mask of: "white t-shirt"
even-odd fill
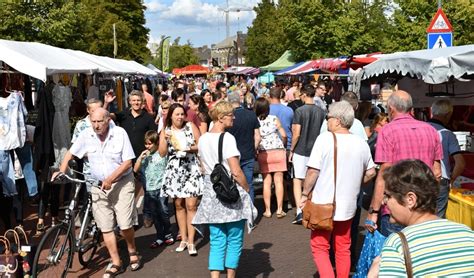
[[[357,198],[365,171],[374,167],[375,165],[372,159],[369,147],[365,141],[359,137],[353,134],[336,134],[337,140],[337,151],[338,155],[337,164],[337,169],[336,210],[334,220],[339,221],[343,221],[351,219],[355,215]],[[319,169],[320,173],[313,191],[312,200],[313,203],[322,204],[332,203],[334,190],[334,165],[333,136],[331,132],[326,132],[319,135],[313,147],[307,166],[311,168]]]
[[[354,118],[354,121],[350,129],[349,130],[351,133],[358,136],[366,141],[368,140],[368,138],[364,127],[362,123],[359,119]],[[328,132],[327,121],[328,120],[324,120],[321,126],[320,131],[321,134],[325,132]]]
[[[202,163],[204,167],[204,175],[209,175],[213,172],[214,167],[218,162],[218,146],[220,133],[215,133],[207,132],[202,135],[199,139],[198,148],[198,153]],[[230,174],[230,168],[228,164],[227,159],[233,157],[240,157],[240,153],[237,147],[236,141],[233,135],[227,132],[226,132],[224,136],[223,145],[223,159],[222,163],[229,172]]]

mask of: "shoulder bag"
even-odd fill
[[[411,257],[407,240],[405,236],[402,232],[397,232],[401,240],[404,256],[406,272],[407,272],[407,277],[409,278],[413,278],[413,273]]]
[[[336,187],[337,165],[337,140],[336,135],[332,132],[334,143],[334,191],[333,202],[328,204],[316,204],[311,201],[312,197],[312,192],[309,194],[308,199],[303,209],[303,219],[302,223],[305,228],[313,230],[318,230],[333,231],[333,218],[335,213],[336,201]]]
[[[219,162],[215,165],[210,177],[215,192],[218,199],[223,203],[228,204],[232,204],[236,202],[240,199],[240,195],[236,184],[232,176],[228,172],[224,165],[222,164],[223,156],[222,152],[223,150],[223,141],[225,133],[221,133],[219,138],[218,151]]]

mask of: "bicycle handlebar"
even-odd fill
[[[100,181],[98,181],[90,179],[81,180],[81,179],[74,178],[65,173],[60,172],[54,179],[53,182],[57,181],[61,181],[61,179],[66,179],[72,182],[81,183],[85,183],[89,182],[92,186],[96,187],[102,190],[102,186],[101,188],[102,182]],[[75,172],[77,172],[76,170]],[[79,171],[78,173],[80,173]]]

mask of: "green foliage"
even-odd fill
[[[169,53],[169,67],[170,71],[175,68],[180,68],[184,67],[188,65],[197,64],[199,63],[199,59],[195,53],[192,45],[189,39],[185,44],[181,45],[180,42],[181,38],[177,36],[172,42],[170,46]],[[162,69],[161,61],[161,44],[157,52],[155,57],[148,61],[157,67],[157,68]],[[161,36],[161,42],[164,38],[164,36]]]
[[[144,13],[145,7],[140,0],[115,1],[111,0],[97,1],[59,1],[46,0],[42,1],[14,1],[0,4],[0,39],[40,42],[55,46],[85,51],[94,54],[113,57],[113,30],[112,25],[116,23],[116,30],[118,46],[117,58],[132,59],[141,62],[149,58],[150,54],[146,46],[148,39],[148,29],[144,27],[145,21]]]
[[[254,9],[258,16],[253,22],[253,26],[248,29],[248,35],[246,39],[247,48],[246,59],[246,64],[252,66],[262,66],[272,62],[282,55],[286,48],[285,44],[286,44],[283,21],[279,20],[285,11],[282,9],[278,10],[273,1],[267,0],[263,0]]]
[[[397,51],[417,50],[426,48],[426,30],[437,9],[437,0],[374,0],[370,1],[362,0],[342,1],[320,0],[280,0],[277,6],[271,0],[263,0],[255,9],[257,16],[248,31],[247,46],[249,50],[246,57],[249,65],[256,66],[262,66],[272,62],[276,59],[286,50],[291,50],[297,61],[301,61],[323,57],[330,57],[377,52],[391,53]],[[443,4],[443,8],[454,28],[454,45],[474,44],[474,5],[471,0],[445,0]]]

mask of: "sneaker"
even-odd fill
[[[149,228],[154,224],[153,220],[148,218],[144,218],[144,228]]]
[[[297,214],[297,215],[292,222],[292,224],[301,225],[302,223],[302,213],[301,213]]]
[[[164,243],[167,245],[173,245],[175,241],[174,240],[171,234],[170,234],[166,236],[165,235],[165,239]]]
[[[157,248],[163,245],[164,243],[164,241],[160,239],[157,239],[157,240],[151,243],[150,248],[153,249]]]

